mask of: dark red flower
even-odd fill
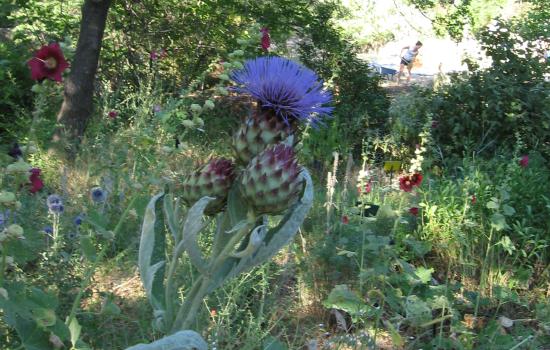
[[[433,120],[435,121],[432,121],[432,123],[431,127],[433,128],[437,128],[439,126],[439,122],[437,120]]]
[[[59,82],[62,82],[62,74],[65,69],[69,67],[69,64],[64,57],[63,53],[58,43],[51,43],[51,44],[42,46],[27,63],[31,70],[31,78],[34,80],[42,80],[46,78]]]
[[[29,182],[30,180],[30,187],[29,191],[32,193],[35,193],[41,190],[44,186],[43,182],[40,178],[41,170],[38,168],[32,168],[30,171]]]
[[[414,173],[410,178],[410,180],[412,184],[412,186],[420,186],[421,182],[422,182],[423,178],[422,174],[418,173]]]
[[[519,161],[519,165],[524,168],[526,168],[528,166],[529,160],[529,156],[527,155],[523,155]]]
[[[345,225],[349,224],[349,220],[348,216],[344,215],[343,215],[341,219],[342,223]]]
[[[372,183],[369,181],[365,186],[365,193],[367,194],[371,192],[372,190]]]
[[[409,213],[413,215],[413,216],[417,216],[419,212],[419,208],[415,207],[411,207],[409,210]]]
[[[118,112],[116,111],[111,111],[108,113],[108,117],[111,119],[115,119],[118,115]]]
[[[471,196],[471,204],[474,205],[476,204],[477,200],[477,198],[475,194]]]
[[[404,176],[399,179],[400,187],[400,189],[406,192],[411,192],[413,187],[413,184],[410,177],[408,176]]]
[[[217,315],[217,310],[213,308],[213,309],[210,310],[210,313],[211,317],[216,317]]]
[[[265,27],[260,30],[262,32],[261,45],[263,50],[268,51],[268,50],[270,47],[270,38],[269,31],[267,27]]]

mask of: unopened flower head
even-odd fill
[[[4,192],[0,192],[0,205],[3,205],[8,206],[14,204],[16,201],[16,197],[14,193],[12,192],[6,192],[2,191]]]
[[[93,187],[90,191],[90,196],[93,202],[98,203],[102,203],[106,201],[107,196],[107,192],[103,189],[101,187],[97,186],[98,187]]]
[[[324,89],[322,82],[313,71],[295,62],[281,57],[266,56],[246,61],[243,69],[233,72],[232,79],[239,85],[235,91],[248,94],[257,100],[262,108],[271,109],[289,125],[296,121],[310,124],[314,126],[322,123],[322,119],[331,115],[333,108],[326,105],[332,102],[332,96],[330,92]]]
[[[42,46],[27,63],[31,70],[31,78],[34,80],[42,80],[46,78],[59,82],[62,82],[62,74],[65,69],[69,67],[69,66],[58,43],[51,43],[51,44]]]

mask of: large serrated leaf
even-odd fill
[[[164,192],[154,196],[150,201],[146,208],[142,228],[139,251],[138,262],[141,279],[152,307],[156,310],[164,310],[164,262],[164,235],[162,231],[164,230],[162,216],[157,206],[157,201],[164,196]]]
[[[208,350],[208,345],[200,335],[193,331],[187,330],[185,331],[180,331],[149,344],[139,344],[126,349],[127,350]]]

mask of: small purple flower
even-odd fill
[[[241,87],[236,87],[235,91],[248,94],[255,98],[263,108],[272,109],[288,124],[294,121],[309,123],[315,126],[322,123],[322,119],[331,115],[333,107],[325,106],[332,102],[332,94],[323,88],[323,83],[313,71],[293,61],[284,58],[273,56],[263,56],[246,62],[243,69],[233,72],[231,77]]]
[[[162,107],[159,105],[154,105],[153,108],[153,113],[160,113],[162,111]]]
[[[53,232],[53,228],[51,226],[47,226],[43,228],[43,232],[47,234],[50,234],[50,236]]]
[[[80,213],[82,214],[78,214],[73,220],[73,222],[76,226],[80,226],[82,223],[84,218],[84,214]]]
[[[22,157],[22,152],[20,148],[18,143],[14,143],[12,147],[8,152],[8,155],[17,160],[18,159]]]
[[[95,187],[91,189],[90,194],[92,201],[94,201],[96,203],[101,203],[105,202],[107,195],[106,191],[104,190],[100,187]]]

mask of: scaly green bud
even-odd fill
[[[214,197],[217,199],[210,202],[205,211],[206,215],[212,215],[217,213],[223,209],[226,203],[228,192],[235,177],[233,161],[223,159],[213,159],[201,168],[185,178],[182,184],[183,190],[182,199],[190,206],[204,196]]]
[[[257,156],[253,158],[243,173],[241,181],[241,189],[243,196],[254,209],[257,215],[264,214],[278,214],[290,207],[297,200],[302,188],[302,182],[299,177],[301,168],[297,163],[293,148],[284,144],[279,144],[269,147]]]
[[[254,113],[240,128],[235,135],[233,144],[238,161],[244,165],[248,164],[250,160],[271,145],[276,144],[286,139],[290,134],[292,130],[290,126],[285,123],[282,119],[277,116],[273,110],[258,108]]]

